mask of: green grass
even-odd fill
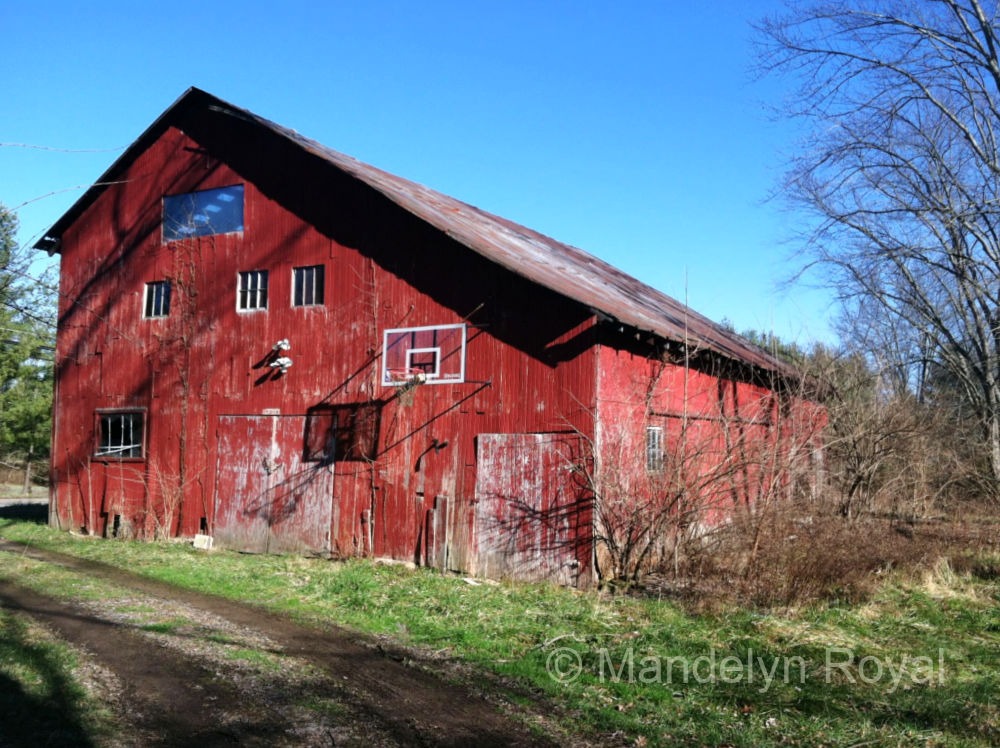
[[[39,525],[18,522],[0,525],[0,535],[119,566],[142,575],[264,606],[319,628],[336,623],[470,662],[479,670],[502,676],[495,684],[516,701],[541,699],[559,707],[549,710],[566,730],[598,735],[619,732],[639,743],[713,745],[988,745],[1000,743],[1000,589],[996,574],[962,575],[941,564],[923,580],[889,579],[873,599],[862,605],[818,605],[780,613],[735,609],[709,615],[692,615],[670,603],[573,591],[549,585],[471,585],[452,575],[356,561],[337,563],[283,556],[253,556],[222,551],[203,553],[181,544],[150,544],[75,538]],[[559,657],[583,666],[580,676],[560,683],[545,668]],[[759,664],[769,669],[777,663],[779,677],[787,665],[791,678],[767,683]],[[1000,568],[1000,557],[984,557],[979,564],[985,571]],[[747,657],[754,666],[754,680],[747,680]],[[682,661],[691,666],[685,680]]]
[[[4,716],[0,742],[6,745],[63,745],[88,746],[115,730],[113,716],[81,686],[76,670],[78,661],[70,648],[45,634],[27,619],[0,608],[0,715]]]
[[[264,652],[258,650],[242,648],[235,648],[226,653],[226,658],[230,660],[239,661],[247,663],[262,671],[269,671],[278,672],[283,670],[286,666],[280,657]]]
[[[173,619],[165,621],[159,621],[143,624],[138,627],[142,630],[153,633],[175,635],[191,626],[190,622],[183,619]]]

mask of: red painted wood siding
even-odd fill
[[[172,128],[129,167],[122,184],[110,186],[63,236],[54,457],[54,497],[61,524],[105,535],[116,515],[138,533],[187,534],[216,528],[218,507],[228,513],[245,501],[240,465],[247,470],[271,447],[270,434],[235,433],[233,417],[272,418],[300,426],[314,406],[378,402],[381,416],[376,460],[333,463],[329,548],[336,554],[373,554],[424,562],[431,556],[454,568],[469,568],[475,534],[476,438],[480,433],[591,432],[596,352],[590,341],[595,321],[589,311],[489,263],[385,201],[344,188],[325,190],[262,156],[227,166],[213,154],[233,144],[198,142]],[[378,384],[381,337],[385,328],[468,322],[466,383],[417,387],[411,405],[400,404],[397,389]],[[239,233],[163,243],[160,226],[161,196],[239,183],[245,185],[245,230]],[[95,411],[101,408],[145,408],[147,429],[146,458],[127,464],[94,458]],[[296,309],[290,304],[293,267],[322,264],[326,274],[325,305]],[[237,273],[261,268],[269,271],[268,311],[236,311]],[[163,319],[142,319],[143,285],[164,278],[174,283],[170,315]],[[265,362],[276,340],[288,338],[293,366],[279,377]],[[290,426],[277,451],[303,450],[305,437]],[[308,522],[316,515],[312,509],[291,521]],[[238,150],[254,155],[254,143],[246,142]],[[321,225],[302,217],[322,214]]]
[[[663,428],[665,458],[663,472],[675,471],[671,478],[685,485],[688,503],[699,503],[704,519],[712,523],[730,514],[734,506],[747,505],[765,495],[772,496],[803,475],[816,482],[818,452],[825,421],[824,409],[791,391],[781,395],[764,383],[754,383],[733,375],[723,364],[700,361],[689,365],[654,355],[642,355],[616,345],[601,345],[597,381],[597,423],[595,447],[604,468],[602,475],[618,484],[611,492],[616,495],[644,495],[661,488],[668,477],[646,470],[646,428],[651,426]]]

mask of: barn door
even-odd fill
[[[590,513],[574,467],[574,455],[578,453],[578,437],[562,434],[482,434],[477,439],[477,460],[476,497],[477,573],[493,578],[508,576],[529,580],[547,579],[564,584],[577,584],[582,562],[586,567],[590,533],[585,527]]]
[[[303,462],[305,418],[300,416],[220,416],[218,428],[218,453],[215,504],[214,536],[221,546],[256,552],[329,553],[333,483],[333,474],[327,465],[316,462]]]

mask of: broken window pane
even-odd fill
[[[99,413],[99,439],[96,452],[96,456],[116,459],[139,458],[143,457],[143,412],[138,412]]]

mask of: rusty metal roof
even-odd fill
[[[586,252],[414,182],[398,177],[338,152],[271,121],[192,87],[151,125],[35,246],[52,252],[60,235],[111,181],[171,123],[171,115],[182,108],[187,112],[200,108],[250,121],[284,138],[366,184],[406,210],[482,256],[515,273],[631,327],[672,341],[687,341],[691,347],[711,350],[727,358],[794,377],[796,370],[735,333],[688,308],[684,304],[630,276]]]

